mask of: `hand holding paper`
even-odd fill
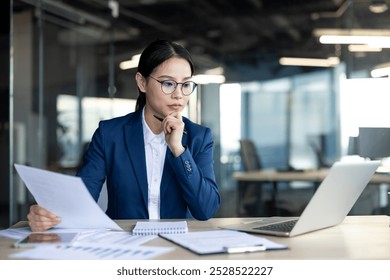
[[[36,204],[30,207],[30,210],[27,216],[31,230],[34,231],[41,231],[39,232],[45,231],[58,225],[61,221],[61,217],[60,217],[49,211]]]
[[[96,229],[101,228],[106,229],[123,230],[105,214],[91,196],[81,178],[39,169],[22,165],[15,164],[16,170],[35,199],[38,204],[61,218],[61,222],[57,227],[65,228]]]

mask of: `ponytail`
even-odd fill
[[[135,111],[139,111],[143,109],[146,103],[146,96],[144,92],[139,91],[139,94],[136,102]]]

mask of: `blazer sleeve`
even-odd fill
[[[206,220],[213,217],[220,206],[220,197],[217,185],[215,179],[213,164],[213,142],[210,128],[205,128],[203,135],[197,135],[195,139],[190,146],[186,146],[185,152],[176,158],[170,153],[168,157],[167,157],[173,169],[182,189],[184,198],[188,205],[189,211],[194,218],[200,220]]]
[[[96,201],[98,200],[102,187],[106,177],[105,158],[104,154],[103,141],[103,135],[99,123],[99,128],[95,132],[92,138],[92,140],[83,158],[83,164],[77,173],[77,176],[81,177],[92,196]]]

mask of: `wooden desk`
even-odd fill
[[[239,209],[241,201],[245,187],[252,183],[273,183],[273,191],[271,200],[275,206],[276,201],[277,189],[277,184],[280,182],[285,182],[302,181],[307,182],[320,183],[326,177],[329,172],[328,168],[324,169],[311,170],[303,171],[279,171],[268,169],[260,170],[256,171],[242,172],[234,172],[233,177],[238,183],[238,190],[237,209]],[[390,184],[390,175],[387,173],[375,173],[371,179],[369,184],[380,184],[385,183]]]
[[[344,260],[356,260],[360,259],[367,260],[371,259],[378,260],[390,260],[390,239],[389,216],[348,216],[343,223],[337,226],[290,238],[263,236],[271,240],[288,245],[288,250],[269,251],[256,253],[232,254],[221,254],[215,255],[199,256],[164,239],[158,238],[148,242],[144,245],[176,247],[173,251],[160,256],[158,259],[165,260],[205,260],[209,259],[216,260],[243,260],[256,259],[279,260],[333,260],[337,259]],[[217,230],[220,226],[229,224],[238,221],[242,222],[257,219],[255,218],[215,218],[207,221],[188,220],[189,227],[189,231]],[[6,238],[0,238],[0,259],[8,259],[8,255],[22,249],[18,249],[11,247],[15,240]],[[130,231],[136,222],[135,220],[121,220],[117,223],[125,230]],[[25,226],[26,222],[21,222],[16,226]]]

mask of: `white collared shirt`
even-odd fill
[[[160,188],[164,164],[167,147],[165,136],[163,132],[157,135],[153,133],[145,121],[144,112],[143,108],[142,119],[145,147],[146,165],[148,185],[148,205],[149,219],[160,219]]]

